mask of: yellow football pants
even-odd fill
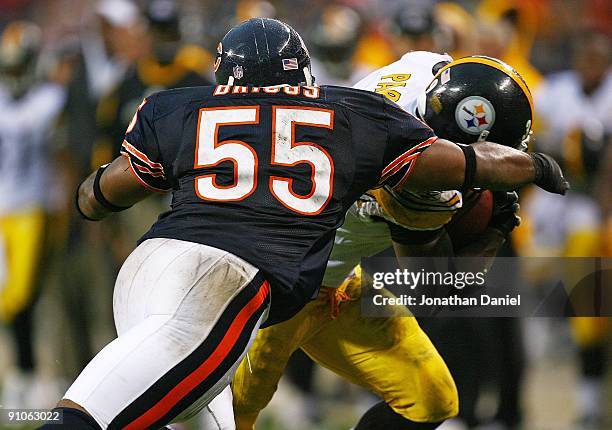
[[[358,266],[355,275],[347,279],[340,289],[322,289],[317,299],[309,304],[291,320],[261,330],[249,352],[250,368],[246,361],[242,362],[233,381],[234,408],[238,430],[252,430],[260,412],[271,400],[289,358],[294,351],[300,348],[316,362],[348,380],[365,388],[378,395],[397,413],[414,422],[439,422],[454,416],[458,413],[458,396],[456,387],[447,366],[429,339],[405,308],[396,309],[394,316],[382,318],[362,318],[359,299],[361,290],[360,270]],[[333,310],[339,302],[339,314],[333,319]]]
[[[35,279],[39,265],[44,238],[45,214],[41,209],[33,209],[24,212],[0,216],[0,246],[3,251],[0,255],[4,255],[4,263],[5,271],[4,282],[0,281],[0,322],[10,322],[18,313],[26,308],[33,298],[35,289]]]

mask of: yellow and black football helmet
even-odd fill
[[[37,57],[40,50],[42,38],[40,29],[33,23],[25,21],[13,21],[4,28],[0,37],[0,79],[9,89],[13,95],[17,96],[24,93],[30,85],[34,82],[35,78]]]
[[[470,56],[448,63],[439,69],[426,91],[418,101],[418,114],[435,132],[439,137],[460,143],[468,144],[486,140],[524,150],[524,142],[527,138],[532,127],[534,111],[531,93],[522,77],[511,67],[500,60],[483,56]]]

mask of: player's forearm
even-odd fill
[[[80,184],[77,190],[76,204],[79,211],[83,216],[90,220],[100,220],[108,216],[111,212],[100,204],[95,197],[93,186],[97,171],[95,171]]]
[[[531,183],[549,192],[564,195],[570,187],[563,175],[561,168],[553,158],[544,153],[526,153],[509,147],[485,142],[481,142],[464,148],[472,148],[476,154],[476,163],[473,182],[463,186],[467,188],[476,187],[487,188],[493,190],[514,190],[523,185]],[[468,155],[466,153],[466,178],[470,173]]]
[[[535,179],[535,167],[532,158],[527,154],[509,147],[498,145],[493,145],[487,142],[483,142],[472,145],[476,156],[476,170],[474,178],[474,186],[494,190],[510,190],[515,189],[526,184],[532,183]]]
[[[471,145],[458,145],[443,139],[438,139],[418,159],[408,180],[403,186],[407,189],[413,191],[460,189],[467,189],[477,187],[495,190],[514,190],[526,184],[532,183],[547,191],[563,195],[569,187],[558,164],[548,155],[537,153],[527,154],[512,148],[488,142],[483,142]]]
[[[89,176],[79,187],[77,193],[77,209],[89,220],[100,220],[113,212],[117,212],[127,209],[136,203],[152,194],[152,192],[142,186],[136,177],[130,172],[129,161],[126,157],[120,156],[107,166],[103,166]]]

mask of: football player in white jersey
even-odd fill
[[[259,413],[271,399],[289,356],[300,348],[317,362],[352,382],[370,390],[384,400],[367,411],[355,430],[390,429],[433,429],[458,412],[457,389],[443,360],[407,309],[395,310],[395,317],[362,319],[360,302],[362,270],[358,263],[361,257],[376,254],[389,248],[392,238],[397,255],[449,255],[448,238],[444,227],[463,204],[460,191],[407,193],[384,187],[370,191],[354,208],[353,216],[347,216],[344,226],[339,230],[319,297],[289,321],[260,331],[249,353],[249,362],[242,363],[232,384],[237,430],[252,430]],[[453,62],[448,55],[420,51],[408,53],[396,62],[374,72],[356,84],[356,88],[377,92],[396,102],[404,109],[424,119],[439,135],[452,134],[457,141],[469,143],[492,135],[505,144],[518,148],[528,136],[532,119],[532,103],[528,88],[517,73],[504,63],[486,57],[470,57]],[[518,221],[515,202],[504,192],[497,204],[496,214],[485,235],[488,255],[493,255]],[[514,88],[518,114],[508,123],[494,118],[505,118],[503,105],[492,88],[480,93],[470,85],[472,74],[481,74],[492,82],[503,78]],[[433,92],[450,113],[450,118],[437,114],[431,106]],[[449,87],[456,82],[466,84],[451,101]],[[212,405],[208,411],[219,423],[226,414]],[[230,424],[218,428],[232,429]],[[511,136],[504,141],[505,133]]]
[[[425,51],[412,51],[402,56],[399,60],[373,72],[355,84],[354,88],[372,91],[383,95],[395,102],[406,111],[416,116],[419,97],[424,96],[426,87],[432,82],[433,76],[445,65],[453,61],[453,58],[446,54],[441,54]]]
[[[0,260],[0,295],[0,321],[10,325],[15,336],[18,369],[9,373],[4,382],[1,403],[4,407],[42,407],[33,395],[36,386],[32,340],[32,306],[35,295],[36,278],[43,246],[45,227],[45,215],[50,194],[48,141],[49,133],[63,106],[66,93],[60,81],[66,81],[66,76],[53,76],[54,82],[42,82],[35,73],[41,38],[40,30],[32,23],[15,21],[5,27],[0,40]]]
[[[370,195],[376,199],[376,204],[368,200],[366,196],[355,207],[358,216],[378,215],[392,222],[416,231],[437,231],[448,222],[456,211],[462,207],[462,194],[456,190],[423,193],[403,192],[399,193],[391,188],[382,188],[370,191]],[[414,51],[406,54],[397,61],[370,74],[353,86],[356,88],[376,92],[395,102],[406,111],[418,117],[418,104],[425,102],[425,90],[440,69],[454,60],[449,55],[423,51]],[[396,204],[401,201],[401,205]]]

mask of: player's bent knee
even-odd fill
[[[448,396],[435,399],[429,399],[407,408],[399,407],[395,405],[390,405],[395,412],[412,422],[427,423],[439,423],[458,416],[459,410],[459,405],[458,396]]]
[[[457,388],[452,378],[449,373],[448,377],[437,378],[425,387],[419,411],[418,417],[412,417],[415,421],[428,422],[441,422],[457,416],[459,412],[459,400]]]
[[[417,381],[413,381],[407,386],[409,390],[400,400],[396,399],[387,402],[396,413],[411,421],[423,423],[435,423],[444,421],[459,415],[459,400],[457,388],[451,375],[440,356],[435,366],[431,366],[426,370],[422,367]]]
[[[453,418],[457,416],[459,412],[459,399],[457,390],[453,381],[452,383],[452,389],[448,389],[440,398],[438,402],[429,408],[429,414],[432,418],[429,422],[439,422]]]
[[[459,399],[457,387],[451,374],[441,355],[434,349],[424,364],[423,371],[420,375],[421,399],[423,400],[423,407],[425,415],[429,418],[426,422],[440,422],[457,416],[459,412]]]
[[[424,381],[423,390],[426,393],[422,396],[424,400],[424,408],[428,417],[428,422],[440,422],[457,416],[459,412],[459,401],[458,390],[452,377],[441,357],[440,358],[440,370],[428,381]]]

